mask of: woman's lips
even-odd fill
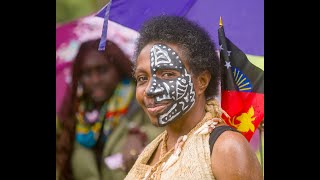
[[[146,105],[147,110],[150,115],[155,116],[156,116],[165,110],[168,105],[168,103],[163,103],[159,104],[152,104]]]
[[[96,89],[98,90],[94,90],[92,94],[93,97],[99,97],[104,96],[104,91],[101,89]]]

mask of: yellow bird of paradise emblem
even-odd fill
[[[236,128],[237,128],[238,131],[243,132],[248,132],[250,129],[253,133],[255,131],[255,127],[253,123],[251,123],[255,120],[254,113],[254,108],[251,106],[248,111],[247,113],[243,113],[239,116],[233,116],[233,117],[228,119],[229,123]],[[235,121],[235,119],[239,121],[241,123],[235,124],[234,119]]]

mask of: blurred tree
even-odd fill
[[[70,21],[96,12],[109,2],[109,0],[56,0],[56,23],[62,23]]]

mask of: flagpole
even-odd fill
[[[230,61],[229,58],[228,54],[227,56],[227,49],[225,37],[224,29],[222,21],[222,17],[220,15],[219,24],[219,29],[218,31],[219,41],[222,41],[218,43],[220,44],[221,42],[221,46],[225,46],[224,49],[226,49],[225,51],[221,51],[221,48],[220,51],[220,56],[223,56],[224,59],[228,61]]]
[[[221,62],[221,59],[224,59],[224,61],[229,61],[229,58],[227,54],[227,47],[225,37],[224,29],[222,19],[222,18],[220,15],[219,22],[219,27],[218,31],[219,41],[219,57]],[[221,86],[220,91],[221,103],[222,101],[222,91],[223,91],[222,87],[224,82],[223,78],[221,78]],[[225,49],[225,51],[222,51],[222,49]]]
[[[221,87],[223,79],[221,77],[220,82],[220,108],[222,108],[222,103],[221,105],[222,101],[222,85]],[[219,22],[219,28],[224,28],[221,26],[223,26],[222,22],[222,18],[220,15]],[[221,50],[219,46],[219,58],[221,62]],[[220,45],[220,43],[217,44]],[[219,37],[219,34],[218,35]]]

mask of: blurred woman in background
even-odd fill
[[[102,52],[98,51],[99,39],[84,42],[80,47],[78,53],[73,63],[72,74],[71,90],[69,94],[65,96],[64,102],[57,119],[56,159],[57,179],[64,180],[84,180],[123,179],[147,143],[154,139],[163,130],[153,126],[147,117],[137,103],[135,97],[135,83],[132,78],[132,63],[119,47],[114,43],[108,40],[106,50]]]

